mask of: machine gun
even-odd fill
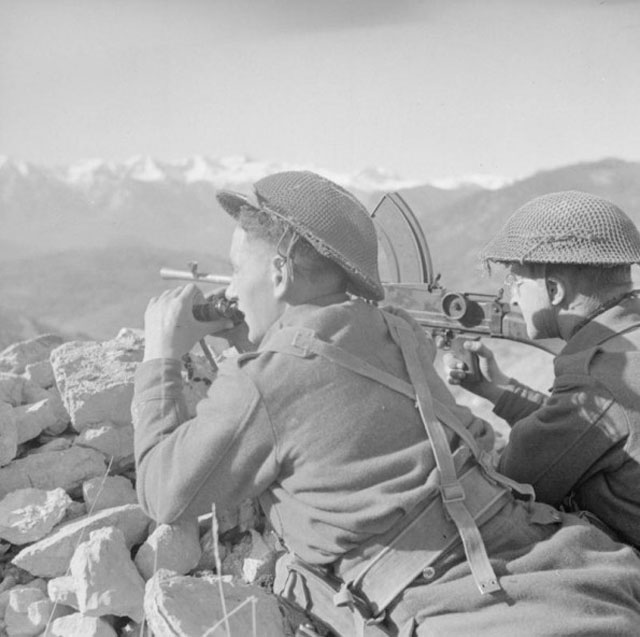
[[[463,347],[464,340],[491,337],[521,342],[552,352],[550,344],[529,340],[522,315],[505,300],[502,288],[495,294],[449,291],[440,282],[440,275],[435,273],[426,239],[417,218],[407,203],[399,193],[386,193],[371,214],[381,246],[381,269],[384,273],[385,303],[403,308],[432,336],[439,348],[451,350],[466,363],[472,376],[479,374],[477,357]],[[200,320],[211,320],[225,316],[237,322],[242,316],[232,303],[220,304],[224,287],[211,294],[206,305],[195,306],[193,315]],[[188,270],[160,269],[162,278],[229,285],[229,277],[198,272],[197,262],[191,262]]]
[[[462,347],[464,340],[485,337],[499,338],[528,344],[550,352],[555,351],[550,343],[529,340],[522,314],[516,310],[505,300],[503,289],[499,289],[495,294],[449,291],[440,282],[440,275],[435,273],[426,239],[417,218],[404,198],[398,192],[384,195],[372,213],[382,250],[382,270],[386,270],[383,282],[386,303],[403,308],[433,337],[439,348],[451,350],[466,363],[471,374],[479,374],[477,357]]]

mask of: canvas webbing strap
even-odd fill
[[[387,543],[374,540],[348,553],[338,565],[336,571],[353,591],[362,592],[374,613],[379,614],[413,581],[422,574],[430,573],[432,578],[436,577],[438,560],[444,552],[459,544],[460,537],[456,524],[447,514],[443,501],[436,497],[403,520],[400,528]],[[484,478],[478,465],[474,463],[467,471],[463,472],[459,480],[466,497],[466,504],[473,519],[480,525],[492,517],[508,501],[508,491]],[[373,557],[358,559],[360,555],[373,553]],[[463,447],[459,451],[467,451]]]
[[[436,417],[426,375],[418,356],[418,342],[412,328],[402,319],[385,312],[384,316],[387,324],[401,348],[415,397],[416,404],[430,441],[440,476],[440,492],[445,509],[457,527],[474,580],[482,595],[500,590],[500,585],[491,565],[478,527],[465,503],[466,494],[457,476],[448,440],[441,423]],[[343,349],[317,338],[311,329],[300,328],[284,328],[269,338],[264,349],[305,357],[311,354],[319,355],[354,372],[377,381],[406,395],[405,382],[372,365]],[[458,425],[455,429],[463,439],[473,440],[471,436],[464,433],[464,428]],[[473,441],[471,450],[478,453],[478,446]]]
[[[374,618],[366,602],[352,595],[343,603],[336,603],[341,591],[342,582],[331,580],[328,574],[307,564],[289,552],[279,558],[276,564],[274,587],[274,593],[296,604],[328,626],[336,635],[359,637],[385,637],[390,634],[379,623],[379,618]]]
[[[375,381],[416,401],[416,392],[412,384],[380,369],[340,347],[318,339],[313,331],[307,328],[298,328],[288,327],[276,332],[261,351],[275,351],[301,357],[316,355],[360,375]],[[517,493],[531,499],[536,497],[531,485],[516,482],[496,471],[488,454],[481,449],[471,434],[450,411],[447,407],[438,401],[431,400],[436,417],[448,427],[465,443],[491,479]],[[395,325],[400,318],[392,322],[387,321],[390,329],[396,336],[397,330]],[[387,320],[391,315],[385,312],[384,315]],[[399,336],[397,342],[400,347]]]
[[[413,330],[405,321],[387,313],[384,318],[394,329],[398,337],[409,376],[416,392],[416,405],[430,440],[437,466],[440,473],[440,490],[445,509],[453,520],[459,532],[470,568],[477,586],[482,594],[499,591],[500,585],[491,565],[479,529],[465,503],[466,496],[465,491],[457,476],[449,443],[441,423],[436,418],[430,393],[428,387],[427,378],[418,356],[418,342]]]

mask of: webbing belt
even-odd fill
[[[457,476],[449,443],[441,423],[436,418],[425,372],[418,356],[418,346],[417,339],[413,331],[406,322],[390,314],[385,314],[386,322],[394,331],[399,340],[408,373],[416,393],[416,404],[429,438],[440,475],[440,490],[445,509],[454,522],[460,535],[469,564],[477,586],[482,594],[500,590],[500,585],[491,565],[479,530],[465,502],[466,496],[465,491]]]
[[[353,594],[349,604],[340,605],[336,604],[336,596],[340,594],[342,583],[326,573],[303,562],[290,552],[281,557],[276,564],[274,587],[275,593],[296,604],[328,626],[336,634],[340,636],[367,637],[381,637],[390,635],[372,614],[364,600],[358,600]]]
[[[434,566],[443,553],[459,544],[460,538],[456,524],[446,513],[443,501],[436,497],[416,513],[409,515],[409,521],[403,520],[403,527],[386,546],[382,544],[369,560],[358,560],[357,555],[362,552],[359,547],[345,556],[338,565],[337,572],[352,590],[363,593],[375,615],[379,615],[395,598],[399,591],[403,590],[421,574],[431,573],[431,577],[436,577]],[[508,501],[508,490],[483,478],[479,465],[475,464],[458,478],[466,496],[466,504],[470,514],[479,526],[492,517],[495,512]],[[363,551],[371,547],[363,546]]]

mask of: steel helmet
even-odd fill
[[[261,179],[254,184],[255,199],[234,191],[222,190],[217,193],[217,199],[225,210],[233,217],[237,217],[242,208],[266,211],[286,222],[321,254],[337,263],[349,276],[348,292],[372,300],[380,300],[385,296],[378,272],[378,243],[374,224],[365,207],[347,190],[327,179],[309,171],[287,171],[270,175]]]
[[[483,262],[515,263],[545,263],[611,266],[636,263],[640,262],[640,234],[633,222],[618,206],[603,198],[579,191],[565,191],[548,194],[531,200],[516,211],[497,234],[485,247],[481,254]]]

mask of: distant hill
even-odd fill
[[[0,158],[0,290],[0,309],[35,325],[41,322],[68,332],[83,332],[98,338],[109,338],[122,326],[141,327],[143,312],[149,297],[172,284],[161,281],[157,273],[162,264],[183,268],[190,259],[200,260],[202,270],[228,271],[226,262],[233,221],[216,205],[215,190],[224,187],[247,191],[254,180],[284,167],[253,162],[245,159],[207,160],[198,157],[181,163],[163,164],[144,157],[119,165],[96,161],[49,169]],[[341,180],[372,210],[385,191],[400,190],[419,217],[430,245],[434,265],[446,287],[463,291],[495,291],[502,281],[488,278],[479,265],[477,253],[512,212],[534,196],[561,189],[579,189],[599,194],[619,203],[640,226],[640,163],[609,159],[539,172],[531,177],[490,190],[477,183],[460,183],[450,188],[410,184],[373,169]]]
[[[291,167],[256,162],[243,158],[212,160],[201,157],[174,163],[163,163],[142,156],[121,164],[91,161],[60,167],[45,167],[0,157],[0,219],[3,240],[22,246],[32,254],[74,249],[115,246],[138,241],[165,248],[185,246],[196,251],[226,254],[233,223],[217,204],[215,192],[223,187],[248,192],[253,182],[270,173]],[[353,176],[337,176],[338,180],[369,203],[370,195],[409,185],[378,170],[370,169]]]
[[[431,250],[435,269],[442,274],[442,280],[446,287],[463,291],[494,291],[502,281],[489,279],[479,263],[478,253],[513,212],[534,197],[561,190],[580,190],[604,197],[616,203],[640,226],[640,163],[611,159],[596,162],[584,163],[541,172],[496,190],[477,190],[465,193],[459,191],[435,198],[432,186],[401,190],[403,195],[419,218]]]
[[[0,288],[2,292],[1,310],[26,319],[37,334],[37,323],[30,317],[36,317],[46,323],[46,330],[67,334],[83,333],[98,339],[113,338],[121,327],[143,328],[144,311],[149,299],[165,289],[185,283],[161,280],[159,270],[163,266],[185,269],[190,259],[199,260],[201,270],[229,274],[229,266],[226,260],[188,251],[170,250],[142,244],[126,244],[107,248],[70,250],[38,257],[16,259],[0,264]],[[205,292],[212,290],[212,286],[204,286]]]
[[[62,335],[71,336],[51,325],[26,317],[23,312],[8,310],[4,307],[0,307],[0,351],[14,343],[33,338],[38,335],[48,333],[57,333]]]

